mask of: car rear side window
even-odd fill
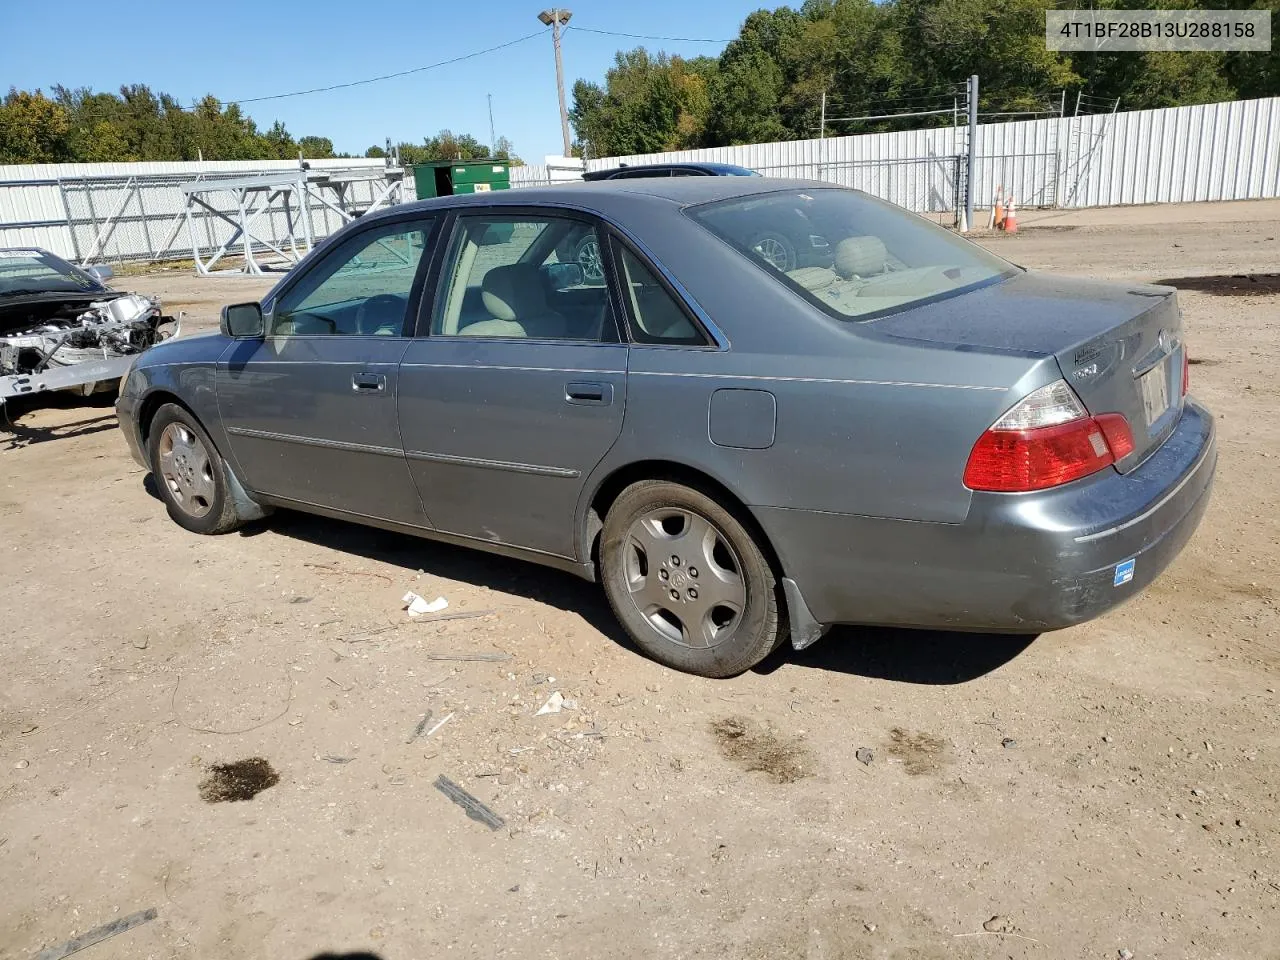
[[[661,282],[651,269],[624,244],[615,241],[614,249],[624,304],[630,317],[631,338],[635,343],[698,346],[706,345],[707,341],[688,313]]]
[[[442,300],[433,318],[431,336],[618,342],[618,334],[606,285],[597,230],[589,221],[557,216],[498,216],[485,214],[459,216],[445,264]]]
[[[841,320],[864,320],[896,312],[920,303],[946,298],[1014,274],[1016,267],[904,209],[852,190],[817,187],[758,194],[695,206],[686,210],[689,216],[745,254],[756,265]]]

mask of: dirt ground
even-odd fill
[[[0,958],[23,958],[150,907],[156,918],[84,951],[84,958],[306,958],[362,950],[387,960],[427,957],[915,958],[1280,958],[1280,753],[1276,689],[1280,684],[1280,296],[1185,293],[1182,300],[1193,358],[1193,391],[1219,415],[1221,458],[1213,503],[1197,536],[1167,574],[1131,603],[1096,622],[1032,640],[841,628],[805,654],[787,652],[737,680],[708,682],[652,665],[624,643],[598,590],[565,574],[336,522],[283,513],[241,535],[200,539],[171,524],[125,451],[108,401],[58,399],[17,410],[13,429],[0,428],[0,526],[6,575],[0,586]],[[1278,271],[1280,203],[1025,214],[1020,235],[982,240],[1018,263],[1069,273],[1138,280]],[[191,312],[190,330],[213,325],[218,304],[258,296],[271,282],[159,274],[120,282]],[[482,617],[408,624],[398,601],[407,589]],[[434,785],[443,774],[503,818],[498,830],[472,819]],[[556,690],[577,708],[534,715]],[[249,801],[206,803],[263,788]]]

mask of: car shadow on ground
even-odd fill
[[[345,953],[341,954],[331,953],[317,954],[309,960],[382,960],[381,956],[377,954],[366,952],[358,952],[356,953]]]
[[[518,560],[361,525],[290,511],[282,511],[245,529],[245,536],[269,532],[433,576],[461,581],[529,599],[580,615],[588,624],[614,642],[634,652],[634,645],[614,617],[600,587],[570,574]],[[885,628],[836,627],[807,651],[794,651],[787,645],[754,669],[765,676],[787,665],[921,685],[959,684],[981,677],[1013,659],[1034,641],[1035,635],[972,634]]]
[[[61,393],[50,393],[34,398],[19,397],[10,400],[0,407],[0,445],[13,449],[54,440],[70,439],[114,429],[118,424],[113,405],[115,394],[97,394],[87,398]],[[23,422],[28,414],[44,409],[63,411],[76,415],[76,419],[47,423],[37,426]]]
[[[1037,638],[1035,634],[1016,635],[903,629],[899,628],[839,626],[832,629],[814,645],[802,651],[796,651],[787,646],[762,662],[755,671],[766,675],[786,665],[919,685],[951,685],[969,682],[993,671],[1017,657]]]
[[[614,617],[600,587],[567,573],[527,562],[377,528],[281,509],[265,520],[246,527],[243,534],[251,536],[269,532],[401,567],[410,572],[461,581],[552,606],[578,615],[612,641],[633,650],[634,646]]]

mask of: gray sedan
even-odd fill
[[[788,641],[802,649],[837,622],[1032,633],[1079,623],[1123,602],[1159,574],[1192,535],[1206,507],[1216,461],[1212,416],[1187,395],[1187,354],[1174,290],[1028,273],[917,217],[860,193],[810,182],[752,178],[624,180],[454,197],[400,206],[353,222],[315,250],[261,302],[225,308],[220,334],[169,341],[144,353],[125,381],[117,410],[133,455],[154,473],[172,519],[192,532],[225,533],[278,507],[307,511],[533,560],[600,581],[618,618],[643,652],[672,667],[708,676],[736,675]],[[799,224],[831,244],[830,264],[782,267],[754,250],[753,237]],[[587,246],[599,252],[591,270],[556,253]]]

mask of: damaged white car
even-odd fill
[[[10,398],[52,390],[72,390],[87,395],[99,389],[112,388],[128,370],[135,356],[147,348],[178,333],[179,321],[163,314],[158,299],[114,291],[102,282],[112,274],[106,266],[81,269],[40,248],[0,248],[0,408]]]

